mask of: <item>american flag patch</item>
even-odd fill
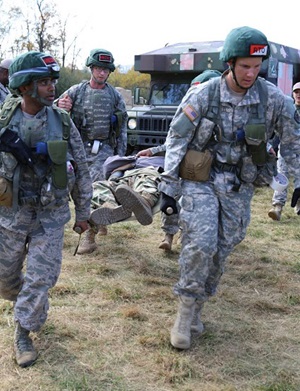
[[[187,105],[183,108],[183,110],[184,114],[191,120],[189,121],[194,121],[199,115],[193,107],[193,106],[189,104]]]

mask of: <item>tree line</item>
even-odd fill
[[[72,85],[76,84],[83,80],[89,80],[90,76],[89,69],[78,69],[76,63],[76,59],[81,51],[77,46],[77,42],[78,36],[70,36],[68,32],[68,17],[64,20],[57,12],[57,5],[55,0],[26,0],[26,7],[21,7],[14,5],[8,0],[7,7],[5,5],[5,0],[0,0],[1,13],[0,16],[0,58],[13,58],[27,51],[35,50],[52,54],[61,66],[61,76],[57,85],[57,94],[59,96],[64,91]],[[135,87],[148,88],[150,83],[150,75],[134,71],[133,67],[126,73],[121,72],[118,65],[115,71],[109,77],[109,82],[114,86],[118,86],[133,91]],[[16,25],[18,33],[16,36]]]

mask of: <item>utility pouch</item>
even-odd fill
[[[193,150],[188,150],[181,163],[179,167],[179,175],[182,179],[186,179],[192,181],[198,181],[200,182],[209,180],[211,167],[212,163],[213,157],[210,151],[208,150],[201,152]]]
[[[13,191],[12,186],[13,188],[12,182],[3,177],[0,177],[0,206],[12,207],[13,195]]]
[[[67,158],[67,153],[68,145],[67,141],[63,140],[56,140],[52,141],[48,141],[47,146],[48,154],[51,160],[52,164],[52,181],[54,186],[59,189],[66,189],[68,181],[67,174],[67,164],[66,166]]]
[[[249,124],[245,126],[245,140],[248,147],[248,150],[252,158],[253,163],[260,166],[265,164],[267,162],[267,158],[268,152],[267,153],[266,133],[265,124]]]

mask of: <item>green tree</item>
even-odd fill
[[[150,74],[145,74],[135,71],[133,67],[126,73],[121,73],[118,67],[114,72],[110,74],[109,79],[108,78],[109,83],[116,87],[122,87],[125,89],[129,89],[133,93],[135,88],[137,87],[141,88],[141,92],[143,97],[147,100],[147,91],[149,90],[150,82]]]

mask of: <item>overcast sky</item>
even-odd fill
[[[78,62],[78,66],[83,66],[90,49],[101,48],[111,51],[115,59],[115,65],[134,65],[134,55],[145,53],[163,47],[167,44],[198,41],[223,40],[232,28],[247,25],[261,30],[270,41],[300,49],[300,42],[298,29],[299,21],[299,3],[295,0],[285,0],[278,5],[274,2],[259,0],[244,1],[232,0],[228,1],[220,0],[208,1],[192,0],[179,2],[172,0],[97,0],[86,0],[82,1],[70,0],[57,0],[59,14],[63,17],[69,16],[68,30],[78,36],[77,48],[81,48],[81,58]],[[27,2],[33,0],[22,0],[22,9]]]

